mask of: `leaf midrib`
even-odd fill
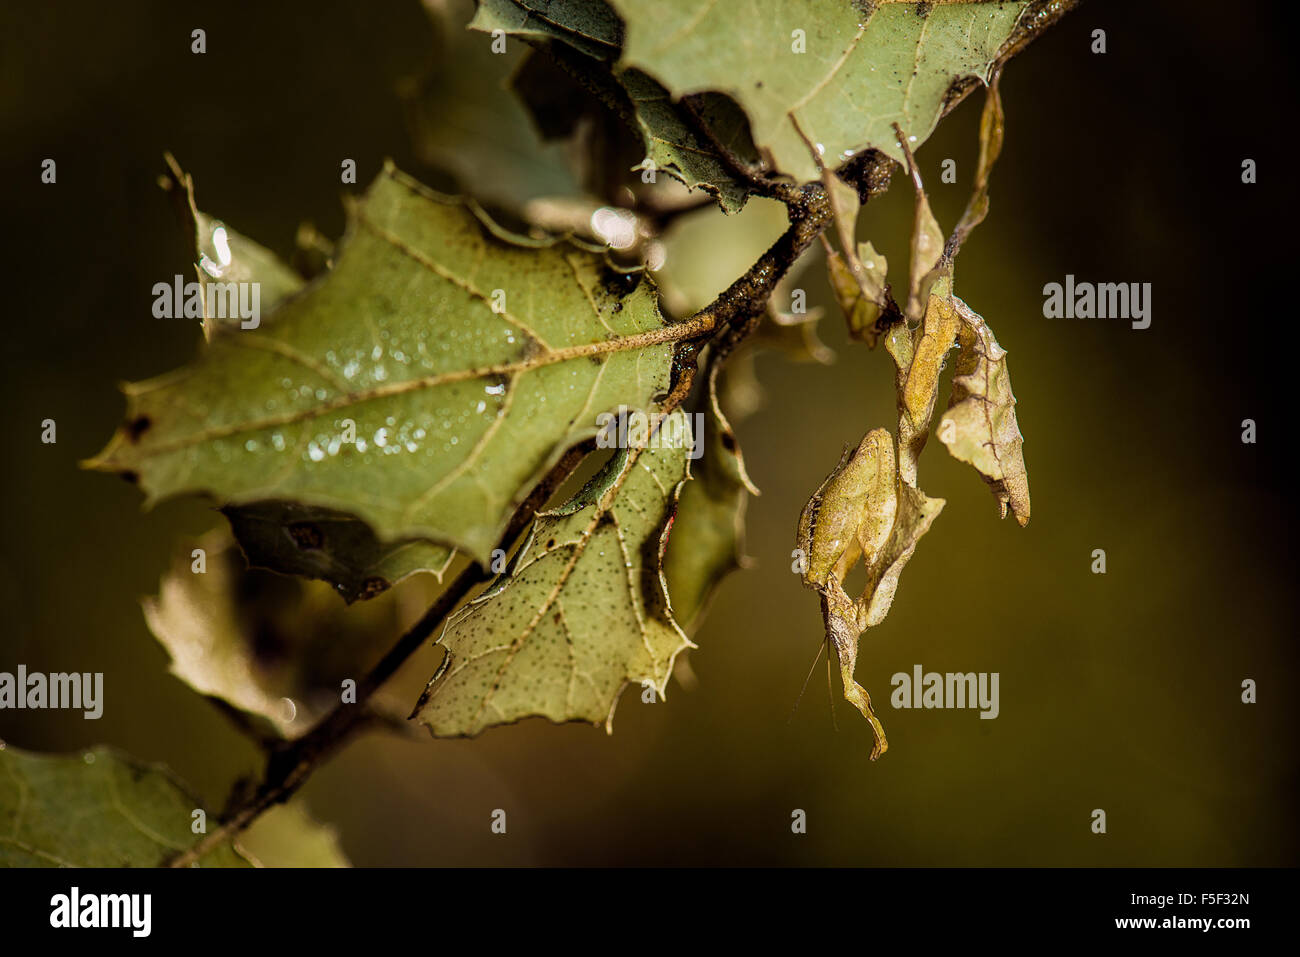
[[[139,455],[143,458],[166,454],[208,441],[303,422],[343,409],[380,399],[463,381],[499,376],[511,377],[543,367],[577,359],[597,357],[643,349],[656,345],[695,338],[711,332],[716,325],[716,315],[704,313],[643,333],[546,351],[520,360],[463,370],[457,370],[383,385],[343,395],[311,408],[199,431],[186,436],[141,447]]]

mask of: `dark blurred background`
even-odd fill
[[[1092,1],[1014,59],[1003,78],[1009,138],[993,180],[992,214],[962,252],[956,288],[1009,349],[1035,509],[1027,530],[999,520],[984,483],[934,442],[921,463],[921,487],[949,503],[906,571],[890,618],[865,639],[857,676],[878,701],[892,748],[877,764],[868,763],[869,728],[841,701],[833,729],[822,670],[790,717],[821,632],[817,601],[789,570],[796,518],[845,443],[893,420],[892,368],[886,355],[847,344],[834,308],[821,328],[840,358],[831,368],[760,357],[767,404],[738,427],[751,474],[764,494],[750,505],[748,546],[756,567],[724,582],[691,658],[699,683],[651,706],[625,695],[613,734],[532,720],[463,742],[364,736],[312,778],[303,795],[357,864],[1277,865],[1297,861],[1295,508],[1285,456],[1294,347],[1283,327],[1295,310],[1284,287],[1293,204],[1291,39],[1267,4]],[[0,738],[28,750],[65,750],[102,742],[171,766],[215,806],[258,756],[210,706],[173,677],[139,610],[185,537],[206,531],[218,518],[203,501],[175,501],[143,514],[137,489],[76,464],[102,447],[124,411],[117,385],[183,364],[198,346],[194,329],[150,316],[151,284],[189,268],[184,237],[156,180],[168,149],[194,174],[202,207],[287,257],[303,219],[336,237],[343,228],[339,160],[357,159],[361,190],[387,156],[420,176],[396,87],[428,65],[434,32],[416,1],[194,6],[160,2],[6,4],[0,15],[0,216],[7,309],[0,376],[6,424],[0,576],[0,669],[105,671],[107,708],[97,723],[68,712],[0,712]],[[1153,283],[1153,326],[1137,332],[1121,321],[1043,319],[1041,286],[1069,273],[1081,280]],[[999,672],[1002,715],[889,708],[890,676],[920,663],[926,670]],[[965,200],[981,107],[978,93],[945,122],[919,155],[940,221],[951,227]],[[866,212],[863,232],[902,269],[911,196],[900,176],[893,191]],[[396,700],[411,702],[439,657],[429,648],[402,671]],[[939,182],[943,158],[958,158],[959,185]],[[489,833],[492,809],[509,811],[508,835]],[[38,182],[43,158],[58,160],[57,186]],[[805,282],[814,303],[831,304],[813,269]],[[190,30],[207,29],[207,55],[190,54]],[[57,445],[39,443],[42,419],[58,420]],[[1259,444],[1241,444],[1241,419],[1257,420]],[[791,809],[807,810],[808,834],[791,835]],[[1240,703],[1242,679],[1258,681],[1258,704]],[[1092,549],[1106,549],[1108,574],[1090,574]],[[1241,161],[1258,161],[1258,184],[1241,184]],[[1108,834],[1090,832],[1092,809],[1107,811]],[[1107,53],[1089,52],[1096,28],[1107,31]]]

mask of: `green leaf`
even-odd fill
[[[330,582],[347,603],[371,598],[418,573],[429,573],[440,583],[455,554],[445,546],[421,539],[392,542],[381,542],[367,524],[345,513],[291,502],[264,502],[222,509],[250,566]]]
[[[798,131],[822,147],[827,166],[835,167],[856,152],[873,147],[903,159],[890,125],[900,123],[918,148],[936,127],[950,89],[970,76],[986,81],[999,49],[1008,39],[1028,2],[882,2],[871,7],[855,0],[831,0],[813,5],[790,4],[787,0],[751,0],[743,5],[710,3],[705,0],[610,0],[627,27],[620,67],[638,69],[652,76],[676,98],[706,90],[729,94],[748,115],[754,141],[780,171],[802,181],[815,180],[819,172]],[[806,52],[795,52],[801,30]]]
[[[192,832],[193,811],[203,808],[161,765],[146,766],[104,747],[76,754],[50,755],[25,752],[9,746],[0,746],[0,867],[142,867],[155,866],[172,855],[193,845],[201,837]],[[236,847],[225,843],[201,858],[200,867],[247,867],[256,863]]]
[[[693,130],[662,85],[647,75],[634,69],[621,72],[618,79],[633,104],[636,127],[642,138],[647,158],[657,170],[664,171],[689,187],[703,189],[715,197],[723,210],[728,213],[738,212],[745,204],[749,188],[733,176],[712,145]],[[716,131],[720,141],[731,140],[742,158],[752,151],[744,118],[733,103],[716,95],[701,96],[695,106],[705,127]]]
[[[682,484],[690,475],[685,447],[653,447],[621,449],[585,487],[565,504],[537,516],[532,532],[500,578],[449,621],[439,641],[448,653],[417,705],[415,714],[437,736],[474,735],[487,728],[537,714],[557,722],[580,720],[612,727],[613,711],[627,683],[651,684],[662,698],[676,655],[691,644],[672,613],[660,564]]]
[[[429,571],[440,580],[454,553],[448,547],[418,540],[387,543],[379,541],[368,525],[345,513],[288,502],[259,502],[248,506],[225,508],[225,513],[250,563],[270,570],[333,582],[347,601],[368,598],[416,572]],[[262,306],[269,310],[304,287],[305,281],[275,254],[197,208],[192,177],[168,154],[169,173],[159,183],[172,195],[194,236],[193,254],[198,276],[226,281],[257,282],[262,286]]]
[[[609,28],[605,17],[618,21],[603,3],[583,2],[550,3],[503,0],[480,0],[479,9],[469,28],[486,32],[502,29],[507,35],[553,40],[550,53],[557,63],[613,110],[623,116],[641,137],[646,157],[656,171],[665,172],[692,188],[701,188],[714,196],[726,213],[736,212],[744,206],[748,187],[733,176],[713,145],[699,134],[687,107],[678,106],[662,85],[638,70],[625,70],[614,76],[605,62],[617,54],[621,33]],[[744,162],[758,162],[743,112],[725,96],[709,95],[694,99],[689,107],[718,140]]]
[[[1023,437],[1018,426],[1005,351],[998,343],[987,323],[960,300],[952,297],[962,324],[958,333],[959,352],[948,409],[941,418],[937,435],[954,457],[975,467],[989,486],[998,504],[1001,517],[1005,517],[1009,506],[1019,525],[1026,526],[1030,517],[1030,500],[1027,473],[1023,456]]]
[[[416,153],[422,161],[446,171],[455,178],[461,190],[483,202],[518,212],[532,199],[582,192],[561,145],[544,143],[527,110],[508,87],[510,77],[520,65],[528,48],[521,43],[510,44],[504,53],[493,53],[490,38],[465,31],[473,8],[467,0],[456,0],[425,5],[438,30],[438,48],[427,73],[406,83],[402,93]]]
[[[622,42],[620,21],[605,3],[591,0],[477,0],[478,7],[469,29],[490,33],[501,29],[505,34],[536,39],[559,39],[592,58],[605,59],[616,55]]]
[[[301,736],[339,700],[343,679],[357,680],[403,626],[398,592],[390,592],[375,600],[347,608],[328,586],[248,568],[226,529],[218,529],[194,543],[205,552],[205,571],[195,572],[191,545],[180,550],[171,569],[162,577],[158,595],[144,600],[143,609],[148,627],[171,656],[171,673],[203,695],[218,699],[251,718],[250,727],[258,738]]]
[[[595,435],[598,414],[624,408],[649,409],[669,390],[676,345],[708,331],[710,318],[668,325],[658,310],[653,284],[639,272],[619,272],[599,252],[565,241],[525,241],[509,237],[471,205],[437,196],[389,166],[351,211],[349,239],[333,270],[254,329],[219,330],[194,363],[172,374],[127,387],[127,423],[89,466],[136,476],[151,502],[184,492],[208,492],[227,505],[280,499],[343,511],[368,523],[382,540],[425,539],[463,550],[485,564],[515,507],[568,447]]]
[[[716,587],[727,574],[748,564],[743,547],[745,514],[749,494],[760,494],[748,476],[738,441],[718,402],[718,381],[721,365],[711,364],[706,393],[702,397],[706,406],[702,456],[692,467],[692,480],[683,487],[663,568],[674,616],[689,629],[696,625]]]

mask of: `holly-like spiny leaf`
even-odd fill
[[[151,501],[184,492],[208,492],[227,505],[281,499],[347,512],[368,523],[382,540],[424,539],[464,550],[485,564],[515,507],[566,449],[594,435],[600,412],[650,408],[670,389],[676,344],[709,331],[706,319],[669,325],[660,315],[651,283],[639,272],[618,272],[600,252],[563,241],[514,241],[469,205],[439,197],[388,166],[360,202],[351,204],[350,236],[332,271],[286,303],[258,329],[221,330],[192,364],[167,376],[128,387],[128,421],[91,466],[135,475]]]
[[[424,540],[382,542],[365,523],[346,513],[292,502],[257,502],[244,506],[228,506],[223,510],[250,564],[273,571],[330,581],[347,601],[368,598],[417,572],[428,571],[440,580],[454,553],[448,547]],[[261,286],[261,306],[269,312],[305,286],[306,281],[271,251],[198,209],[193,180],[169,153],[165,156],[169,174],[160,178],[160,185],[170,193],[193,240],[192,251],[197,275],[204,281],[256,282]],[[305,226],[299,236],[318,247],[327,242]],[[204,319],[205,333],[211,333],[211,319]]]

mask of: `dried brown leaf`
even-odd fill
[[[1003,518],[1009,507],[1021,527],[1029,523],[1030,501],[1027,474],[1023,456],[1023,439],[1015,413],[1016,400],[1011,388],[1005,350],[1000,347],[987,324],[959,299],[953,297],[961,323],[958,339],[960,347],[948,409],[940,420],[938,436],[953,456],[974,466],[981,474],[995,496]]]

